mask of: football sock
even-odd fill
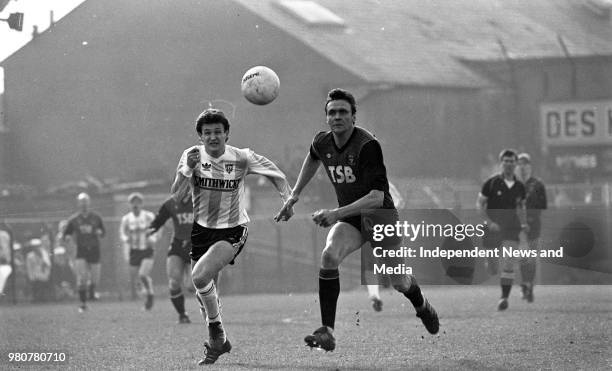
[[[177,312],[181,315],[185,314],[184,297],[183,293],[181,288],[179,288],[174,290],[170,289],[170,299],[173,305]]]
[[[219,303],[214,282],[211,280],[208,285],[203,288],[198,288],[197,295],[199,299],[203,309],[205,312],[207,321],[210,325],[211,322],[221,322],[221,315],[219,309]]]
[[[508,298],[511,290],[514,279],[514,272],[512,271],[503,270],[501,273],[500,278],[500,282],[502,293],[502,298]]]
[[[404,296],[409,299],[413,306],[418,309],[422,307],[424,303],[424,298],[422,294],[419,286],[415,284],[413,284],[409,290],[407,291],[409,292],[404,293]]]
[[[333,329],[335,324],[336,307],[340,291],[339,270],[337,269],[331,269],[321,268],[319,274],[319,298],[322,321],[323,326],[327,326]]]
[[[94,299],[95,297],[95,285],[94,283],[90,283],[88,287],[88,291],[89,299]]]
[[[221,322],[212,322],[214,323],[209,323],[208,327],[209,333],[209,337],[211,342],[211,346],[216,347],[222,346],[226,341],[227,337],[225,331]]]
[[[367,285],[368,295],[371,300],[373,298],[380,299],[379,288],[379,286],[377,285]]]
[[[81,303],[85,304],[87,300],[87,288],[83,287],[82,287],[80,288],[79,289],[79,298],[81,302]]]
[[[512,285],[501,285],[502,297],[503,298],[508,298],[512,287]]]
[[[535,261],[531,260],[525,260],[527,261],[522,261],[520,265],[521,274],[523,283],[528,283],[530,284],[534,282],[536,270],[536,265]]]

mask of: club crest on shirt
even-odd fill
[[[355,156],[352,154],[348,154],[347,156],[347,160],[349,165],[355,165]]]
[[[210,170],[212,165],[209,163],[206,163],[202,164],[202,170],[204,171],[208,171]]]
[[[231,173],[232,172],[234,168],[234,164],[225,164],[225,169],[227,173]]]
[[[502,191],[500,190],[498,190],[497,193],[498,196],[501,196],[502,195]]]
[[[329,153],[327,153],[326,155],[326,159],[327,157],[328,159],[332,157],[333,156]]]

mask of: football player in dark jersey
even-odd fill
[[[521,152],[518,156],[518,171],[519,177],[525,186],[526,194],[525,204],[526,208],[526,221],[529,227],[527,235],[528,246],[530,250],[539,251],[540,247],[541,219],[541,214],[543,210],[547,209],[547,199],[545,186],[541,179],[533,176],[532,171],[531,158],[529,154]],[[534,287],[537,265],[537,258],[530,257],[528,258],[523,258],[519,260],[522,281],[521,286],[523,299],[530,303],[534,301]]]
[[[333,332],[335,324],[336,306],[340,290],[338,266],[347,256],[361,247],[366,241],[362,234],[361,221],[361,211],[368,209],[386,209],[393,214],[396,222],[398,217],[389,189],[381,146],[374,136],[367,131],[355,125],[356,111],[356,103],[352,94],[342,89],[333,89],[328,94],[325,106],[326,120],[331,131],[317,133],[304,162],[291,196],[274,219],[280,221],[288,220],[291,216],[292,207],[298,200],[300,194],[315,174],[319,166],[323,164],[329,178],[336,191],[339,207],[319,210],[313,214],[313,220],[318,226],[331,227],[322,255],[319,276],[319,299],[323,326],[315,330],[313,334],[305,337],[305,341],[308,346],[331,351],[336,347]],[[394,288],[405,295],[412,303],[428,331],[434,335],[439,329],[438,316],[433,307],[425,300],[413,275],[392,275],[391,279]],[[402,240],[396,238],[384,248],[397,248]]]
[[[190,274],[191,260],[189,256],[191,249],[191,233],[193,222],[193,206],[190,195],[186,194],[182,199],[177,201],[174,197],[168,198],[161,206],[155,218],[151,223],[148,234],[152,234],[156,232],[165,224],[168,219],[172,219],[173,225],[173,235],[166,262],[166,266],[169,284],[170,299],[179,316],[179,323],[189,323],[191,322],[185,310],[184,299],[184,295],[182,289],[183,278],[186,272]]]
[[[81,193],[77,196],[77,200],[80,211],[72,216],[62,234],[62,239],[66,240],[67,237],[72,238],[77,249],[75,264],[75,268],[77,279],[77,284],[80,300],[79,313],[87,310],[86,299],[95,300],[95,287],[100,279],[100,238],[105,235],[105,229],[101,217],[97,214],[89,210],[90,202],[89,194]]]
[[[509,149],[505,149],[500,153],[499,158],[502,172],[486,180],[482,187],[477,200],[477,207],[487,222],[487,231],[483,239],[483,246],[488,249],[501,249],[502,246],[519,248],[520,233],[528,230],[525,214],[525,188],[523,183],[519,181],[515,175],[517,156],[516,151]],[[502,268],[500,275],[501,297],[498,303],[498,310],[502,311],[508,308],[508,299],[514,279],[514,267],[515,261],[512,257],[500,256]],[[496,274],[497,267],[489,271]],[[489,260],[489,264],[495,264],[495,260]]]

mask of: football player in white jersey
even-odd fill
[[[153,283],[150,274],[153,267],[154,245],[158,238],[158,234],[147,234],[149,226],[155,217],[153,213],[147,210],[142,209],[144,197],[141,193],[133,193],[128,196],[128,201],[132,210],[122,217],[120,228],[120,237],[123,244],[125,260],[129,260],[131,285],[135,285],[136,275],[140,279],[146,292],[145,310],[149,310],[153,307],[154,298]]]
[[[196,130],[202,144],[186,149],[181,156],[175,180],[171,190],[178,200],[187,191],[191,192],[193,204],[194,222],[191,233],[192,249],[190,254],[192,261],[192,277],[200,304],[202,314],[208,323],[209,341],[205,342],[205,356],[198,364],[213,364],[220,355],[231,350],[231,345],[223,328],[216,288],[213,279],[226,265],[232,264],[244,246],[247,236],[246,224],[249,220],[246,210],[244,179],[247,174],[259,174],[269,179],[279,192],[284,203],[289,198],[291,189],[284,173],[271,161],[247,148],[241,149],[226,144],[229,138],[229,122],[222,111],[211,108],[201,113],[196,121]]]

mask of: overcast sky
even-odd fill
[[[24,13],[24,23],[22,32],[11,30],[6,22],[0,22],[0,60],[1,62],[31,40],[32,34],[33,26],[37,26],[38,32],[42,32],[48,28],[50,23],[50,11],[54,10],[54,18],[56,22],[85,0],[10,0],[4,9],[0,13],[0,18],[7,19],[10,13],[19,12]],[[0,82],[4,79],[0,68]],[[3,84],[0,83],[0,94],[3,90]]]

